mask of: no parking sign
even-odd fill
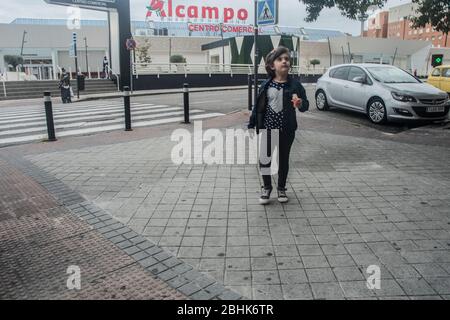
[[[131,38],[132,39],[127,39],[126,42],[126,46],[127,50],[131,51],[136,49],[137,45],[136,41],[135,40]]]

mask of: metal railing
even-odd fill
[[[108,73],[112,73],[116,78],[117,84],[117,89],[119,93],[120,90],[120,75],[118,73],[114,72],[114,70],[110,67],[107,68]]]
[[[247,64],[200,64],[178,63],[133,63],[133,71],[137,78],[141,75],[157,75],[158,77],[162,74],[183,74],[187,77],[188,74],[209,74],[210,76],[213,74],[229,74],[231,77],[236,74],[253,74],[254,70],[253,65]],[[326,70],[326,68],[317,68],[313,69],[299,66],[294,66],[291,71],[292,74],[315,75],[322,75]],[[265,66],[261,64],[258,72],[262,74],[266,74]]]
[[[1,77],[2,84],[4,97],[7,97],[6,85],[5,82],[5,75],[2,74]]]

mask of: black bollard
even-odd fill
[[[250,73],[248,76],[248,110],[251,111],[252,109],[252,80],[252,76]]]
[[[131,124],[131,119],[130,100],[130,91],[129,87],[125,86],[124,85],[123,91],[124,89],[124,101],[125,121],[125,131],[132,131]]]
[[[184,101],[184,123],[186,124],[190,124],[189,117],[189,85],[190,84],[186,83],[183,85]]]
[[[55,130],[54,124],[52,107],[51,94],[50,92],[44,92],[44,103],[45,107],[46,119],[48,135],[48,141],[56,141]]]

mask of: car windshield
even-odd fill
[[[419,81],[411,75],[404,71],[398,68],[392,67],[368,67],[367,69],[374,78],[376,80],[380,82],[387,83],[418,83]]]

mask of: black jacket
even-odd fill
[[[302,99],[302,105],[297,109],[301,112],[305,112],[309,110],[309,102],[307,98],[305,90],[301,83],[297,80],[290,77],[284,89],[283,100],[283,129],[296,131],[298,127],[295,110],[291,101],[293,94],[297,94],[298,97]],[[256,103],[249,120],[248,129],[255,129],[258,133],[260,129],[264,129],[264,119],[268,103],[267,98],[267,92],[271,79],[268,79],[261,84]]]

